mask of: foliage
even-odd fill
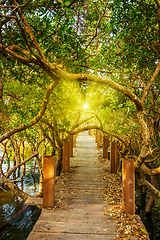
[[[11,135],[14,128],[14,138],[18,140],[23,137],[35,150],[44,137],[44,148],[54,151],[62,147],[62,142],[69,134],[81,127],[92,125],[100,126],[100,128],[122,136],[128,146],[137,150],[135,154],[136,160],[136,170],[147,160],[156,159],[157,163],[152,165],[149,161],[147,166],[151,169],[159,164],[158,156],[160,147],[159,136],[159,123],[160,117],[159,113],[160,95],[159,57],[160,49],[159,43],[160,37],[160,5],[158,1],[149,0],[123,1],[118,0],[110,1],[78,1],[74,0],[64,1],[27,1],[5,1],[1,2],[0,43],[0,69],[2,73],[0,77],[0,92],[2,96],[0,100],[0,132],[3,137],[10,131]],[[83,104],[89,104],[87,109],[83,109]],[[16,127],[21,130],[16,132]],[[51,90],[50,84],[54,84]]]

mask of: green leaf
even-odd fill
[[[148,232],[143,228],[141,228],[141,230],[143,233],[148,234]]]

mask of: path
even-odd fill
[[[71,172],[68,174],[63,174],[63,178],[60,178],[56,186],[56,197],[58,200],[57,208],[54,210],[43,209],[39,218],[27,240],[43,239],[48,240],[94,240],[109,240],[114,239],[117,235],[117,227],[114,222],[113,218],[106,214],[109,205],[104,201],[101,195],[101,188],[104,184],[101,180],[101,173],[96,150],[96,145],[93,138],[89,136],[87,132],[82,132],[77,139],[77,146],[74,150],[74,157],[71,158]]]

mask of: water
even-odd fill
[[[40,210],[37,206],[29,206],[25,209],[24,201],[16,195],[15,195],[13,191],[5,187],[5,191],[0,188],[0,239],[3,240],[8,240],[12,239],[21,240],[25,240],[31,231],[39,216],[41,212],[41,208]],[[37,165],[36,170],[33,178],[31,175],[33,167],[34,162],[31,162],[26,165],[26,174],[23,180],[23,182],[19,181],[17,184],[20,189],[29,194],[34,197],[38,192],[39,184],[39,178],[38,167]],[[7,168],[5,167],[7,166],[3,165],[3,169]],[[8,221],[10,222],[6,224],[7,225],[3,225]],[[18,214],[16,217],[13,217],[17,214]],[[21,212],[19,215],[20,210]],[[8,220],[13,219],[10,221]]]
[[[18,197],[10,190],[6,190],[8,191],[4,193],[2,193],[3,189],[0,192],[1,199],[0,204],[0,227],[2,227],[0,230],[0,239],[3,240],[11,240],[9,239],[18,240],[25,240],[31,231],[39,216],[41,212],[41,208],[40,210],[37,206],[25,206],[23,201]],[[20,214],[15,217],[14,218],[15,214],[18,214],[24,207],[28,207],[27,208],[23,210]],[[3,227],[1,226],[4,224],[9,220],[11,219],[12,217],[13,219]]]
[[[140,217],[146,228],[149,234],[150,240],[159,240],[160,238],[160,206],[154,206],[152,209],[151,213],[148,213],[146,214],[145,210],[147,203],[149,199],[149,195],[147,194],[141,194],[141,189],[137,184],[136,187],[136,204],[138,207],[136,213],[141,216]]]

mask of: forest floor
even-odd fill
[[[102,193],[104,199],[108,202],[110,206],[110,210],[106,212],[106,214],[110,214],[115,220],[115,221],[118,225],[118,232],[119,232],[117,239],[127,240],[132,239],[149,239],[149,237],[145,227],[142,222],[139,216],[140,215],[136,215],[126,214],[123,212],[122,193],[122,178],[121,173],[117,174],[110,173],[109,168],[110,170],[110,161],[107,159],[103,158],[103,156],[102,149],[99,149],[98,154],[98,160],[102,167],[103,176],[101,180],[105,182],[105,188],[102,190],[101,195]]]

